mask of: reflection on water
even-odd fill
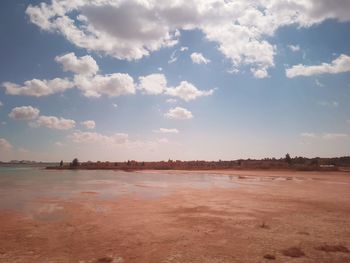
[[[0,167],[0,209],[8,209],[25,210],[37,205],[42,200],[54,199],[87,198],[114,199],[126,195],[132,195],[136,198],[158,198],[180,188],[190,188],[201,189],[215,187],[230,188],[238,186],[236,181],[230,176],[203,174],[172,174],[164,173],[160,174],[152,173],[145,173],[114,171],[92,170],[65,170],[59,171],[34,168],[22,168]],[[56,213],[60,213],[60,208],[53,204],[40,207],[43,212]]]

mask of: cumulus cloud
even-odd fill
[[[292,51],[295,52],[300,51],[300,46],[298,45],[290,45],[286,46]]]
[[[349,138],[349,135],[344,133],[326,133],[322,135],[322,138],[325,139],[329,139],[331,140],[336,139],[340,139]]]
[[[253,66],[254,68],[267,70],[274,65],[275,46],[268,41],[280,27],[295,24],[305,28],[329,19],[336,19],[340,21],[350,21],[350,2],[342,0],[311,0],[307,1],[293,0],[288,1],[268,0],[255,0],[251,1],[241,0],[234,1],[218,0],[182,0],[176,1],[128,0],[112,1],[90,0],[86,1],[74,0],[63,0],[28,6],[26,12],[30,21],[45,31],[61,34],[69,41],[78,47],[110,55],[119,59],[133,60],[142,58],[159,49],[175,45],[178,41],[181,30],[200,30],[208,40],[217,43],[218,49],[236,67],[243,65]]]
[[[39,116],[40,110],[31,106],[22,106],[20,107],[16,107],[12,109],[8,116],[12,119],[17,120],[31,120],[35,119]]]
[[[110,136],[95,132],[87,132],[77,131],[72,134],[68,136],[73,142],[86,144],[91,143],[112,144],[126,144],[128,141],[128,134],[122,133],[116,133]]]
[[[89,129],[94,129],[96,126],[96,124],[94,120],[87,120],[80,123],[86,128]]]
[[[35,123],[36,125],[40,127],[44,127],[52,129],[65,130],[71,129],[75,127],[75,121],[70,119],[60,118],[58,118],[54,116],[39,116]]]
[[[199,53],[195,52],[191,54],[190,57],[193,63],[198,64],[206,64],[210,63],[210,60],[204,57],[202,53]]]
[[[266,78],[268,77],[268,73],[266,68],[257,69],[255,68],[251,68],[251,72],[252,72],[255,78],[260,78],[258,79]]]
[[[51,80],[43,80],[35,79],[24,82],[23,87],[10,82],[6,82],[2,83],[6,93],[12,95],[22,95],[39,97],[53,94],[63,92],[67,89],[75,87],[81,90],[86,97],[99,97],[102,95],[113,97],[130,94],[135,94],[135,87],[133,78],[129,74],[123,73],[116,73],[104,75],[97,74],[99,68],[95,60],[90,56],[76,57],[75,53],[68,53],[68,54],[56,57],[55,60],[63,65],[63,70],[75,73],[73,80],[58,78]]]
[[[162,94],[166,88],[167,86],[167,82],[166,77],[162,74],[153,74],[146,76],[142,76],[139,78],[139,82],[138,89],[142,91],[142,92],[146,94],[155,95]]]
[[[161,138],[157,140],[157,142],[162,144],[169,143],[169,140],[166,138]]]
[[[316,65],[310,66],[299,64],[300,65],[295,65],[288,69],[286,69],[286,75],[288,78],[292,78],[300,76],[309,76],[323,74],[336,74],[350,71],[350,57],[346,55],[342,54],[338,58],[334,59],[331,63],[323,63],[319,65]]]
[[[88,75],[92,75],[96,74],[99,69],[99,68],[95,60],[90,56],[89,55],[83,56],[79,58],[73,53],[69,53],[64,55],[55,57],[55,61],[61,64],[62,64],[64,72],[65,71],[70,71],[77,74]]]
[[[179,130],[174,128],[168,129],[170,128],[159,128],[159,130],[156,130],[153,132],[158,133],[167,133],[174,134],[179,133]]]
[[[66,145],[65,144],[59,141],[58,141],[54,143],[54,146],[58,147],[62,147]]]
[[[148,151],[154,151],[159,145],[170,142],[165,138],[158,139],[153,141],[149,141],[133,140],[129,139],[129,135],[125,133],[121,133],[107,134],[95,132],[84,132],[78,130],[67,136],[68,142],[72,142],[79,145],[84,146],[93,145],[96,147],[102,147],[104,148],[109,147],[109,149],[117,148],[130,149],[140,149]]]
[[[208,96],[212,95],[214,93],[214,89],[206,90],[200,90],[190,83],[186,81],[182,81],[178,86],[174,87],[167,87],[167,82],[166,77],[162,74],[153,74],[146,76],[140,76],[139,81],[138,89],[142,91],[143,93],[153,95],[165,94],[166,95],[180,98],[186,101],[190,101],[195,99],[199,97]],[[173,100],[168,102],[174,102]]]
[[[183,99],[183,100],[188,101],[193,100],[199,97],[208,96],[212,95],[215,91],[213,89],[205,91],[199,90],[192,84],[186,81],[182,81],[177,87],[172,88],[168,88],[166,89],[165,94]]]
[[[112,73],[114,74],[102,75],[96,75],[91,77],[82,75],[76,75],[74,78],[75,85],[81,90],[86,97],[99,97],[102,95],[106,95],[110,97],[114,97],[131,94],[135,94],[135,86],[133,78],[129,74],[123,73]]]
[[[339,106],[339,103],[336,101],[321,101],[317,103],[320,105],[326,107],[333,107],[335,108]]]
[[[45,80],[34,79],[23,82],[25,83],[21,86],[11,82],[6,82],[2,83],[2,87],[4,87],[7,94],[12,95],[22,95],[39,97],[44,96],[50,95],[56,93],[65,91],[65,90],[73,87],[74,85],[72,82],[66,79],[58,78],[50,80]]]
[[[303,132],[305,133],[301,133],[301,136],[305,138],[317,138],[317,134],[308,132]]]
[[[12,149],[13,147],[6,139],[2,138],[0,138],[0,150],[3,151]]]
[[[169,119],[176,119],[181,120],[192,119],[193,117],[192,113],[188,110],[184,108],[180,107],[174,107],[176,108],[171,108],[166,114],[165,112],[165,117]]]
[[[171,99],[167,99],[166,102],[169,103],[175,103],[178,101],[176,99],[170,98]]]
[[[301,136],[305,138],[312,139],[322,139],[329,140],[344,139],[349,138],[349,135],[344,133],[319,133],[303,132],[305,133],[301,133]]]
[[[70,119],[58,118],[54,116],[39,116],[40,110],[31,106],[20,106],[22,107],[17,107],[13,108],[9,115],[10,118],[15,120],[19,120],[28,121],[31,126],[34,127],[45,127],[53,129],[64,130],[70,129],[75,127],[75,121]]]
[[[169,28],[169,26],[150,5],[151,3],[136,1],[63,1],[57,2],[55,1],[50,4],[43,4],[36,6],[29,6],[26,11],[29,17],[31,22],[37,25],[44,30],[61,33],[71,42],[79,47],[91,50],[100,51],[120,59],[125,59],[129,60],[142,58],[151,52],[163,47],[171,46],[177,43],[175,28]],[[79,14],[74,18],[68,15],[75,10]]]

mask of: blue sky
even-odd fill
[[[83,160],[122,160],[203,159],[210,160],[248,158],[281,157],[288,152],[294,156],[336,156],[349,155],[350,143],[350,17],[350,4],[343,1],[290,1],[288,5],[277,1],[223,1],[219,0],[195,1],[104,1],[90,0],[82,4],[77,1],[7,1],[2,2],[0,21],[0,153],[0,160],[23,159],[52,161],[67,160],[77,157]]]

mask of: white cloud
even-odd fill
[[[30,153],[30,150],[29,150],[25,148],[21,148],[23,147],[17,149],[18,153],[22,154],[26,154]]]
[[[184,108],[180,107],[174,107],[176,108],[171,108],[166,114],[165,112],[165,117],[169,119],[177,119],[181,120],[192,119],[193,117],[192,113],[188,110]]]
[[[20,107],[16,107],[12,109],[8,116],[12,119],[17,120],[31,120],[35,119],[39,116],[40,110],[31,106],[22,106]]]
[[[172,53],[171,53],[169,61],[168,59],[168,64],[171,64],[177,61],[180,55],[177,53],[182,52],[184,52],[188,50],[188,47],[184,47],[184,46],[182,47],[178,50],[175,49]]]
[[[195,52],[190,55],[190,56],[193,63],[198,64],[206,64],[210,63],[210,60],[204,57],[202,53],[199,53]]]
[[[0,100],[0,107],[4,105],[3,104]]]
[[[52,129],[65,130],[71,129],[75,127],[75,121],[70,119],[58,118],[54,116],[39,116],[34,125],[36,125],[40,127],[44,127]]]
[[[239,72],[240,71],[236,68],[234,67],[231,68],[226,71],[226,72],[230,74],[238,74]]]
[[[1,84],[5,89],[6,93],[12,95],[23,95],[40,97],[60,92],[63,92],[67,89],[75,87],[81,90],[86,97],[99,97],[102,95],[113,97],[130,94],[135,94],[135,87],[133,78],[129,75],[125,73],[116,73],[105,75],[96,74],[98,70],[98,66],[95,60],[90,56],[84,56],[79,58],[73,53],[69,53],[62,56],[58,56],[54,59],[63,65],[63,70],[75,73],[73,81],[66,79],[56,78],[52,80],[43,80],[35,79],[24,82],[24,87],[10,82],[5,82]]]
[[[74,85],[72,82],[66,79],[58,78],[50,80],[45,80],[34,79],[27,81],[25,81],[23,86],[21,86],[11,82],[6,82],[2,83],[2,87],[4,87],[7,94],[14,95],[22,95],[39,97],[44,96],[50,95],[56,93],[65,91],[65,90],[73,87]]]
[[[317,79],[316,78],[315,83],[318,87],[323,87],[326,86],[322,83]]]
[[[303,132],[305,133],[301,133],[301,136],[305,138],[317,138],[317,134],[308,132]]]
[[[292,51],[295,52],[300,51],[300,46],[298,45],[290,45],[286,46]]]
[[[167,81],[164,75],[162,74],[153,74],[146,76],[142,76],[139,78],[139,82],[138,89],[140,89],[143,93],[147,94],[154,95],[162,94],[166,88],[167,86]]]
[[[199,90],[192,84],[186,81],[182,81],[177,87],[171,88],[167,88],[165,92],[165,94],[183,99],[183,100],[188,101],[193,100],[199,97],[212,95],[215,91],[213,89],[205,91]]]
[[[342,54],[338,58],[334,59],[331,63],[323,63],[319,65],[310,66],[302,65],[303,64],[295,65],[287,70],[286,68],[286,76],[289,78],[293,78],[299,76],[309,76],[323,74],[336,74],[350,71],[350,57],[346,55]]]
[[[182,81],[178,86],[174,87],[167,87],[167,82],[166,77],[162,74],[153,74],[146,76],[140,76],[139,81],[138,89],[142,91],[143,93],[152,95],[156,95],[163,94],[174,97],[177,97],[187,101],[193,100],[199,97],[212,95],[215,91],[213,89],[204,91],[198,89],[192,84],[186,81]],[[170,102],[174,102],[172,99]]]
[[[115,103],[114,103],[111,105],[115,108],[118,108],[118,105]]]
[[[169,140],[166,138],[161,138],[156,141],[159,143],[169,143]]]
[[[96,124],[94,120],[87,120],[80,123],[86,128],[89,129],[94,129],[96,126]]]
[[[176,51],[178,50],[176,50],[172,52],[169,61],[168,59],[168,64],[171,64],[177,61],[178,57],[176,55]]]
[[[80,147],[92,147],[93,144],[94,149],[102,148],[105,153],[106,146],[110,150],[116,150],[121,148],[127,151],[132,150],[140,151],[140,150],[148,152],[157,150],[159,146],[165,143],[170,143],[168,139],[165,138],[157,139],[153,141],[130,140],[128,134],[124,133],[105,134],[101,133],[93,132],[84,132],[78,130],[67,136],[68,142],[72,142],[76,144]]]
[[[2,138],[0,138],[0,150],[3,151],[7,150],[11,150],[13,147],[6,139]]]
[[[40,110],[31,106],[22,106],[20,107],[16,107],[12,109],[8,116],[13,119],[16,120],[21,120],[28,121],[30,126],[35,127],[45,127],[53,129],[64,130],[70,129],[75,127],[75,121],[70,119],[58,118],[54,116],[39,116]]]
[[[88,75],[93,75],[97,73],[99,69],[99,68],[95,60],[90,56],[89,55],[83,56],[79,58],[73,53],[69,53],[64,55],[55,57],[55,61],[61,64],[62,64],[64,72],[65,71],[69,71],[73,72],[77,74]]]
[[[326,133],[322,135],[322,138],[325,139],[333,140],[334,139],[341,139],[348,138],[349,136],[348,134],[340,133]]]
[[[175,134],[179,133],[179,130],[178,129],[170,128],[172,129],[166,128],[159,128],[159,130],[156,130],[153,132],[158,133],[170,133]]]
[[[339,105],[340,104],[336,101],[322,101],[318,103],[320,105],[326,107],[338,107]]]
[[[122,73],[115,73],[107,75],[96,75],[92,77],[85,76],[81,75],[75,75],[74,81],[77,87],[82,90],[84,95],[87,97],[99,97],[102,95],[106,95],[110,97],[114,97],[131,94],[135,94],[135,87],[133,79],[130,75]]]
[[[301,133],[301,136],[305,138],[312,139],[318,139],[331,140],[344,139],[349,138],[349,135],[344,133],[322,133],[316,134],[318,133],[303,132],[305,133]]]
[[[258,79],[266,78],[268,77],[268,73],[266,68],[262,68],[258,69],[255,68],[251,68],[251,72],[252,72],[255,78],[260,78]]]
[[[199,30],[204,34],[205,38],[216,43],[219,51],[236,67],[247,65],[257,69],[267,69],[274,66],[275,46],[268,42],[278,28],[289,25],[298,25],[302,27],[308,27],[328,19],[336,19],[340,21],[350,21],[350,2],[343,0],[310,0],[306,1],[300,0],[281,1],[277,0],[254,0],[250,1],[242,0],[233,1],[219,0],[180,0],[176,1],[166,0],[162,1],[144,0],[117,0],[91,0],[87,1],[75,0],[52,1],[50,4],[42,3],[36,6],[30,5],[25,12],[29,17],[30,21],[43,30],[60,34],[76,46],[89,50],[104,53],[120,59],[132,60],[141,58],[164,47],[176,45],[180,36],[180,30]]]
[[[171,99],[167,99],[166,102],[169,103],[175,103],[178,101],[176,99],[170,98]]]
[[[102,52],[113,56],[120,59],[125,59],[129,60],[141,58],[162,47],[172,46],[177,43],[176,38],[176,30],[169,27],[164,18],[160,18],[158,13],[150,5],[151,3],[136,1],[66,1],[54,1],[51,5],[43,4],[36,6],[29,6],[26,11],[29,17],[31,22],[37,25],[44,30],[54,32],[58,32],[63,35],[71,42],[79,47]],[[71,17],[68,15],[74,11],[78,12],[77,16]]]
[[[87,132],[77,131],[72,134],[69,137],[73,142],[86,144],[87,143],[92,143],[113,144],[126,144],[128,141],[128,134],[122,133],[116,133],[110,136],[101,134],[96,132]]]
[[[54,146],[58,147],[62,147],[66,145],[65,144],[59,141],[58,141],[54,143]]]

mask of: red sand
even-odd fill
[[[0,211],[0,262],[53,262],[73,262],[77,263],[98,262],[151,262],[175,263],[192,262],[197,263],[252,262],[350,262],[350,254],[346,250],[329,252],[319,249],[323,246],[340,246],[350,249],[350,173],[329,172],[252,171],[201,171],[200,173],[219,173],[241,175],[239,180],[245,184],[240,187],[229,189],[216,188],[200,190],[185,188],[165,197],[153,200],[138,199],[133,196],[103,202],[94,194],[81,193],[79,198],[68,200],[47,200],[43,202],[60,208],[51,212],[54,216],[46,220],[11,211]],[[252,185],[253,179],[263,177],[265,185]],[[55,214],[60,220],[55,220]],[[178,171],[165,171],[173,173]]]

